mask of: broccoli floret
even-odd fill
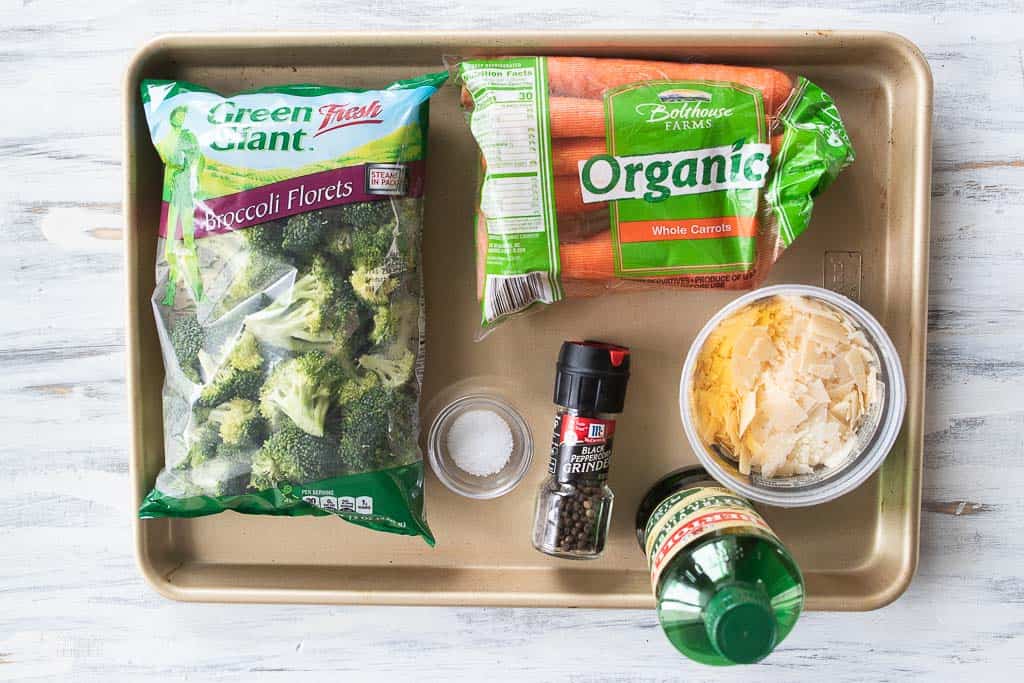
[[[281,246],[287,252],[301,256],[312,256],[316,249],[324,239],[326,231],[327,223],[321,213],[314,212],[295,215],[288,218],[282,232],[283,237]]]
[[[373,321],[373,328],[370,334],[370,340],[375,345],[382,346],[399,343],[409,348],[414,347],[414,342],[418,340],[419,330],[419,306],[417,301],[408,297],[394,297],[390,303],[377,307],[374,312]]]
[[[385,261],[395,237],[391,231],[375,230],[368,229],[364,230],[354,229],[351,239],[352,247],[352,262],[354,267],[368,269],[377,267]]]
[[[218,425],[206,422],[187,435],[188,449],[186,456],[177,468],[182,469],[194,468],[215,457],[221,441]]]
[[[338,444],[338,455],[349,472],[369,471],[380,468],[387,458],[387,448],[390,429],[390,392],[378,382],[364,384],[348,402],[342,405],[343,416],[340,423],[340,436]]]
[[[223,442],[217,448],[216,458],[251,457],[255,448],[260,444],[241,445],[239,444],[230,444]]]
[[[208,356],[204,365],[208,375],[213,374],[210,382],[202,388],[197,403],[201,406],[210,408],[235,398],[254,400],[258,397],[263,378],[263,358],[260,352],[258,341],[251,333],[245,330],[227,354],[222,366],[218,367],[215,360]]]
[[[371,268],[357,267],[350,277],[351,284],[357,296],[368,304],[375,306],[387,303],[389,295],[398,287],[398,280],[390,275],[383,267],[375,267]]]
[[[306,273],[297,281],[293,290],[293,299],[309,300],[314,306],[314,315],[311,321],[311,331],[318,332],[336,327],[339,323],[339,312],[338,301],[343,295],[341,289],[344,281],[323,258],[318,256],[314,259]]]
[[[352,233],[349,228],[342,226],[331,230],[324,242],[324,250],[337,259],[346,262],[351,258],[352,244]]]
[[[204,331],[194,313],[180,317],[173,322],[170,334],[171,343],[180,367],[187,378],[196,383],[201,383],[199,368],[199,355],[202,350],[205,337]]]
[[[421,201],[417,199],[406,200],[376,201],[346,205],[330,209],[331,222],[341,223],[341,227],[332,232],[326,242],[328,252],[351,262],[352,266],[369,269],[380,266],[393,257],[400,257],[407,267],[412,267],[415,260],[414,245],[408,237],[417,234],[415,226],[420,225]]]
[[[244,447],[254,445],[264,438],[267,423],[260,413],[255,402],[245,399],[235,398],[220,405],[212,410],[208,419],[219,426],[219,435],[225,444]]]
[[[222,356],[226,351],[226,356],[223,361],[228,365],[234,368],[245,371],[254,371],[260,369],[264,363],[258,341],[254,335],[248,331],[243,331],[241,335],[227,343],[222,351]],[[215,375],[220,367],[222,362],[204,350],[199,352],[199,362],[204,377],[211,377]]]
[[[409,268],[414,268],[417,260],[419,227],[422,223],[422,200],[411,198],[395,200],[395,205],[398,216],[398,224],[399,228],[395,240],[398,253]]]
[[[332,410],[328,433],[337,439],[339,457],[344,464],[346,473],[372,471],[417,461],[420,457],[418,449],[415,422],[417,397],[415,393],[402,388],[393,389],[383,384],[376,374],[368,372],[344,382],[336,393],[336,408]]]
[[[294,350],[304,350],[317,347],[326,348],[337,344],[352,331],[351,324],[357,314],[350,288],[325,259],[317,257],[306,272],[295,283],[288,296],[280,298],[264,309],[247,317],[246,326],[260,339],[279,347]]]
[[[283,238],[281,223],[276,221],[250,227],[242,231],[248,247],[252,250],[265,255],[276,255],[280,253]]]
[[[330,441],[309,434],[288,421],[268,439],[253,459],[251,487],[258,490],[272,488],[283,482],[301,483],[323,479],[340,471],[340,461]]]
[[[370,334],[370,339],[373,344],[377,345],[383,343],[393,335],[396,322],[391,310],[390,306],[380,306],[375,309],[373,317],[373,328]]]
[[[259,370],[263,364],[263,358],[261,354],[257,338],[250,331],[244,331],[227,356],[227,363],[238,370],[247,371]]]
[[[226,364],[218,370],[209,383],[203,387],[197,400],[197,404],[204,407],[213,407],[235,398],[254,400],[258,398],[263,381],[263,374],[261,370],[246,371]]]
[[[341,218],[342,222],[351,227],[351,244],[353,264],[357,267],[371,268],[381,265],[392,250],[396,234],[396,218],[391,203],[387,201],[376,201],[345,205]]]
[[[394,229],[395,219],[395,213],[390,200],[386,199],[372,201],[347,204],[338,208],[338,220],[345,225],[352,227],[357,231],[369,231],[375,228],[383,228],[390,232]]]
[[[219,496],[239,495],[244,493],[250,478],[250,465],[248,457],[241,455],[217,457],[207,461],[193,468],[189,473],[189,479],[204,495]]]
[[[412,377],[415,364],[415,354],[407,348],[397,343],[386,348],[383,352],[364,355],[360,357],[358,362],[359,366],[376,374],[384,385],[394,388],[403,385]]]
[[[331,312],[335,329],[342,335],[353,335],[363,322],[364,311],[352,285],[347,279],[339,279]]]
[[[298,351],[332,343],[332,336],[329,331],[322,330],[317,332],[312,331],[314,327],[320,327],[322,311],[310,300],[305,299],[286,304],[276,302],[259,312],[248,316],[245,321],[247,328],[263,341],[281,348]]]
[[[246,262],[238,271],[226,292],[227,300],[235,302],[246,299],[254,295],[262,292],[284,273],[285,267],[281,261],[273,255],[253,249],[246,252]],[[244,232],[250,232],[251,228]]]
[[[305,432],[318,436],[323,436],[325,419],[330,403],[331,396],[345,377],[347,370],[337,361],[317,349],[278,364],[267,379],[260,394],[260,411],[274,426],[280,426],[285,415]]]
[[[338,453],[347,473],[372,471],[417,461],[420,457],[417,445],[415,428],[416,396],[413,392],[391,389],[381,383],[374,374],[370,373],[362,377],[346,382],[338,392],[339,402],[344,401],[341,405],[341,418],[338,423]]]
[[[360,374],[341,383],[338,388],[336,396],[336,400],[339,406],[344,407],[359,400],[365,393],[377,387],[381,384],[379,379],[376,374],[369,372]]]
[[[360,357],[358,361],[359,366],[376,374],[385,385],[393,388],[405,384],[412,376],[415,366],[416,356],[414,352],[418,340],[419,324],[419,312],[418,303],[410,297],[396,296],[393,300],[376,308],[374,316],[374,326],[369,336],[375,347],[373,351]]]

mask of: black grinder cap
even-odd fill
[[[620,413],[623,408],[630,369],[630,350],[626,347],[596,341],[589,340],[580,342],[568,341],[563,343],[558,357],[554,390],[554,403],[569,409],[602,413]]]

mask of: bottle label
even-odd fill
[[[569,413],[560,413],[555,417],[551,454],[549,462],[549,474],[553,476],[561,483],[570,483],[583,480],[594,482],[603,482],[607,479],[612,453],[612,444],[616,421],[597,418],[576,416]]]
[[[698,539],[718,530],[737,527],[754,527],[774,537],[774,532],[747,500],[725,488],[713,486],[687,489],[668,496],[652,511],[644,531],[645,549],[651,577],[652,587],[656,590],[660,576],[664,569],[679,552]]]

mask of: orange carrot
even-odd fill
[[[728,289],[750,289],[751,281],[743,279],[732,280],[731,274],[713,273],[667,277],[627,279],[617,279],[615,275],[611,235],[610,231],[604,231],[583,241],[574,243],[561,242],[559,246],[562,283],[568,297],[595,296],[610,290],[625,292],[672,287],[686,287]],[[761,271],[760,263],[752,270],[756,281],[757,273]],[[713,284],[709,282],[717,275],[726,276]]]
[[[574,176],[563,175],[554,177],[555,208],[559,216],[570,214],[596,211],[607,208],[607,202],[584,203],[578,177]]]
[[[558,237],[560,242],[577,242],[585,240],[596,234],[609,229],[610,221],[609,213],[606,207],[602,207],[601,209],[586,213],[564,214],[557,214],[557,221]]]
[[[578,162],[586,160],[594,156],[606,154],[607,148],[604,138],[592,137],[588,138],[583,137],[579,138],[565,138],[552,141],[552,164],[553,174],[557,176],[578,176]]]
[[[547,57],[548,76],[552,95],[591,98],[600,98],[607,89],[636,82],[656,80],[701,80],[737,83],[762,90],[767,115],[775,115],[792,91],[793,81],[788,75],[776,69],[709,64],[577,57]]]
[[[591,137],[605,138],[605,118],[603,102],[599,99],[590,99],[552,96],[549,101],[550,113],[550,133],[552,138]]]
[[[611,232],[606,230],[586,240],[572,244],[564,243],[559,245],[560,259],[563,276],[570,279],[583,280],[615,280],[615,275],[611,236]]]
[[[482,213],[478,211],[475,217],[475,234],[476,260],[477,286],[477,299],[482,301],[484,290],[484,286],[486,278],[486,261],[488,246],[488,235],[486,225],[486,221]]]

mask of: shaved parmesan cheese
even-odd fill
[[[838,401],[856,389],[856,385],[852,380],[847,382],[839,383],[834,383],[826,389],[831,401]]]
[[[824,383],[819,379],[814,379],[808,385],[808,394],[812,397],[816,404],[828,403],[831,399],[830,395],[826,389]]]
[[[879,360],[866,335],[841,311],[819,300],[801,296],[778,296],[755,302],[722,321],[709,337],[698,358],[691,401],[697,415],[698,431],[708,444],[716,444],[736,458],[741,472],[758,471],[765,478],[808,474],[821,467],[832,467],[844,463],[857,444],[857,433],[885,391],[878,379]]]
[[[849,334],[847,330],[844,326],[828,317],[821,315],[814,315],[810,327],[810,334],[821,339],[823,343],[829,348],[834,348],[849,339]]]
[[[823,379],[830,379],[837,374],[835,365],[827,362],[811,365],[808,369],[810,374]]]
[[[740,413],[739,432],[741,438],[744,434],[755,416],[757,408],[757,391],[749,391],[744,398]]]
[[[778,353],[766,329],[762,328],[757,328],[762,332],[754,338],[751,344],[750,349],[747,355],[750,360],[759,364],[773,360]]]
[[[738,464],[739,471],[743,474],[750,474],[751,470],[750,454],[745,449],[744,452],[740,455],[739,459]]]
[[[858,349],[851,348],[843,355],[843,360],[858,387],[866,387],[867,377],[867,368],[865,362]]]

